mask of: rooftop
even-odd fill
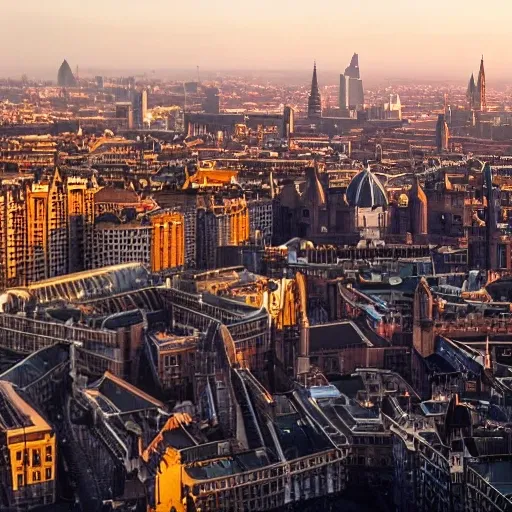
[[[105,372],[104,376],[85,391],[90,398],[96,401],[101,409],[106,413],[118,413],[125,414],[148,409],[165,408],[164,404],[132,385],[120,378],[115,376],[109,372]]]
[[[51,432],[51,428],[45,420],[40,416],[38,412],[29,405],[18,393],[12,383],[0,380],[0,431],[11,431],[11,435],[21,428],[24,435],[43,429]]]
[[[328,350],[335,350],[351,346],[381,346],[385,341],[381,339],[378,335],[362,324],[351,321],[344,321],[327,324],[324,324],[310,327],[310,349],[311,353]]]
[[[37,381],[56,367],[69,361],[69,350],[67,346],[61,344],[57,344],[50,347],[41,349],[33,353],[0,375],[0,380],[7,381],[21,389],[24,389]]]
[[[485,480],[502,494],[508,497],[512,497],[512,460],[507,460],[505,461],[492,461],[482,462],[472,465],[472,468],[480,474]]]

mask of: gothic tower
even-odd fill
[[[484,65],[483,54],[482,56],[477,84],[477,97],[479,110],[486,111],[487,107],[486,102],[486,83]]]
[[[314,119],[321,118],[322,116],[321,98],[318,86],[316,65],[315,61],[314,66],[312,81],[311,90],[308,100],[308,119]]]
[[[475,108],[475,102],[476,86],[474,78],[474,74],[472,73],[468,86],[467,92],[466,95],[468,103],[469,109],[472,110]]]

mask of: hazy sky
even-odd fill
[[[310,69],[315,57],[320,71],[344,70],[353,52],[359,52],[363,77],[446,78],[467,80],[472,70],[477,72],[481,54],[485,54],[488,82],[512,78],[510,25],[512,21],[512,0],[326,0],[5,0],[1,2],[0,59],[0,75],[33,74],[48,70],[55,74],[64,57],[72,67],[139,70],[184,68],[219,69],[278,69],[289,70]]]

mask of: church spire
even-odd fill
[[[314,66],[313,73],[311,90],[311,94],[317,93],[318,95],[318,85],[317,74],[316,61],[314,61]]]
[[[477,84],[477,89],[478,101],[480,110],[485,111],[487,107],[486,102],[486,84],[484,64],[484,59],[482,54]]]
[[[475,96],[476,86],[474,78],[474,74],[472,73],[470,78],[466,95],[468,102],[470,110],[473,110],[475,107]]]
[[[320,118],[322,114],[321,102],[321,98],[318,85],[317,75],[316,60],[314,66],[311,87],[311,91],[308,100],[308,118]]]

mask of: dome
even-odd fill
[[[346,195],[349,205],[364,208],[386,207],[388,205],[387,196],[383,186],[371,171],[367,168],[356,175],[351,181],[347,189]]]
[[[64,60],[58,71],[58,86],[63,87],[76,87],[77,83],[76,80],[68,63],[66,60]]]

